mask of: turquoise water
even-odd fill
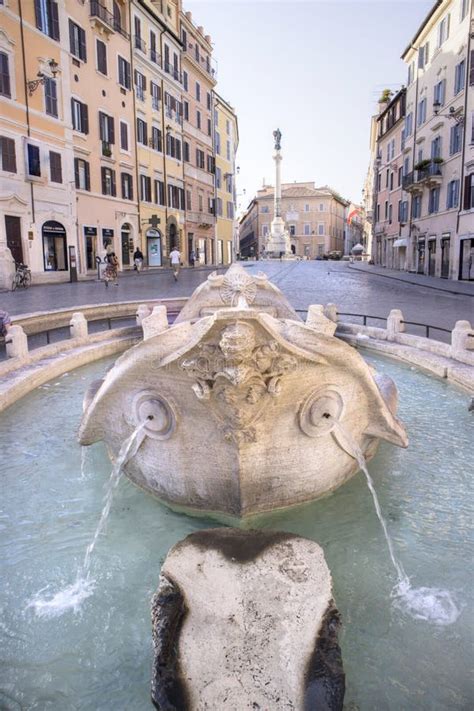
[[[73,611],[51,618],[38,616],[29,603],[73,584],[96,529],[111,468],[101,444],[87,449],[81,473],[81,450],[75,439],[86,385],[105,371],[110,359],[80,369],[38,389],[0,416],[0,454],[2,483],[0,557],[3,584],[0,599],[0,709],[151,709],[149,697],[152,654],[149,605],[167,549],[190,532],[216,523],[173,513],[123,479],[118,484],[105,533],[99,537],[91,561],[91,574],[95,581],[94,593]],[[410,617],[389,597],[397,580],[368,488],[361,473],[327,499],[258,521],[260,526],[285,529],[312,538],[322,545],[333,576],[335,599],[344,619],[340,639],[347,678],[346,707],[352,710],[467,709],[474,704],[470,674],[473,632],[472,557],[472,479],[474,456],[474,415],[467,411],[468,397],[445,383],[389,360],[368,358],[380,370],[395,378],[400,392],[400,413],[411,439],[408,451],[383,444],[369,466],[397,555],[413,585],[449,591],[462,613],[452,625],[435,625]]]

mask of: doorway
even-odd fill
[[[436,262],[436,239],[430,239],[428,243],[428,276],[435,276]]]
[[[445,237],[447,238],[442,238],[441,245],[441,278],[449,279],[450,255],[450,237]]]
[[[418,242],[417,249],[418,253],[417,268],[417,274],[424,274],[425,266],[425,241],[423,240]]]
[[[153,267],[158,267],[162,265],[161,232],[157,229],[149,228],[146,234],[147,242],[147,252],[148,266]]]
[[[461,241],[460,266],[459,279],[462,280],[474,281],[474,238],[469,238]]]
[[[192,259],[192,254],[194,250],[194,234],[192,233],[188,233],[188,261],[190,264],[195,261],[195,256],[194,254],[194,259]]]
[[[129,224],[125,223],[121,229],[121,242],[122,262],[122,266],[130,266],[130,242],[131,228]]]
[[[170,252],[174,250],[175,248],[179,250],[178,238],[176,225],[174,223],[170,223],[169,228],[169,236]]]
[[[7,243],[7,247],[9,248],[15,263],[23,263],[23,252],[21,234],[21,218],[15,216],[5,215],[5,222]]]
[[[68,267],[66,248],[66,231],[64,227],[61,223],[54,221],[46,221],[42,228],[44,267],[44,271],[67,271]]]

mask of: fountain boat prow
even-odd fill
[[[309,316],[305,325],[278,289],[262,275],[251,277],[240,265],[233,265],[224,276],[212,275],[193,294],[174,325],[153,335],[153,314],[145,331],[145,340],[122,355],[100,385],[87,396],[79,437],[82,445],[104,440],[112,457],[116,456],[124,439],[147,417],[146,438],[124,470],[131,480],[166,503],[193,512],[241,518],[316,499],[339,487],[360,469],[358,463],[338,436],[337,422],[341,424],[368,459],[374,455],[380,438],[402,447],[407,446],[406,432],[396,416],[396,387],[390,379],[376,375],[357,351],[333,335],[336,325],[324,317]]]

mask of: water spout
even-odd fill
[[[78,570],[76,581],[71,585],[67,586],[50,597],[43,594],[48,588],[41,589],[30,602],[27,607],[33,608],[39,617],[50,617],[59,616],[69,609],[78,612],[83,601],[93,594],[95,587],[95,582],[90,576],[91,557],[98,540],[104,529],[110,512],[114,492],[120,480],[123,468],[128,461],[136,454],[146,435],[144,430],[147,423],[154,416],[149,416],[139,424],[130,436],[123,443],[118,456],[112,469],[108,484],[103,507],[100,518],[93,537],[86,550],[82,566]],[[84,476],[85,457],[83,453],[85,448],[83,447],[81,462],[81,476]]]
[[[439,625],[448,625],[454,623],[459,616],[460,611],[449,591],[440,589],[427,587],[413,588],[409,579],[395,553],[393,545],[374,485],[373,480],[368,470],[363,452],[343,425],[334,419],[333,434],[339,445],[355,459],[364,473],[384,535],[392,564],[396,571],[398,580],[391,593],[395,606],[411,615],[412,617]]]

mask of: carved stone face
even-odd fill
[[[254,329],[247,324],[237,321],[224,329],[221,335],[219,346],[225,358],[229,360],[240,361],[250,358],[255,347],[255,336]]]

